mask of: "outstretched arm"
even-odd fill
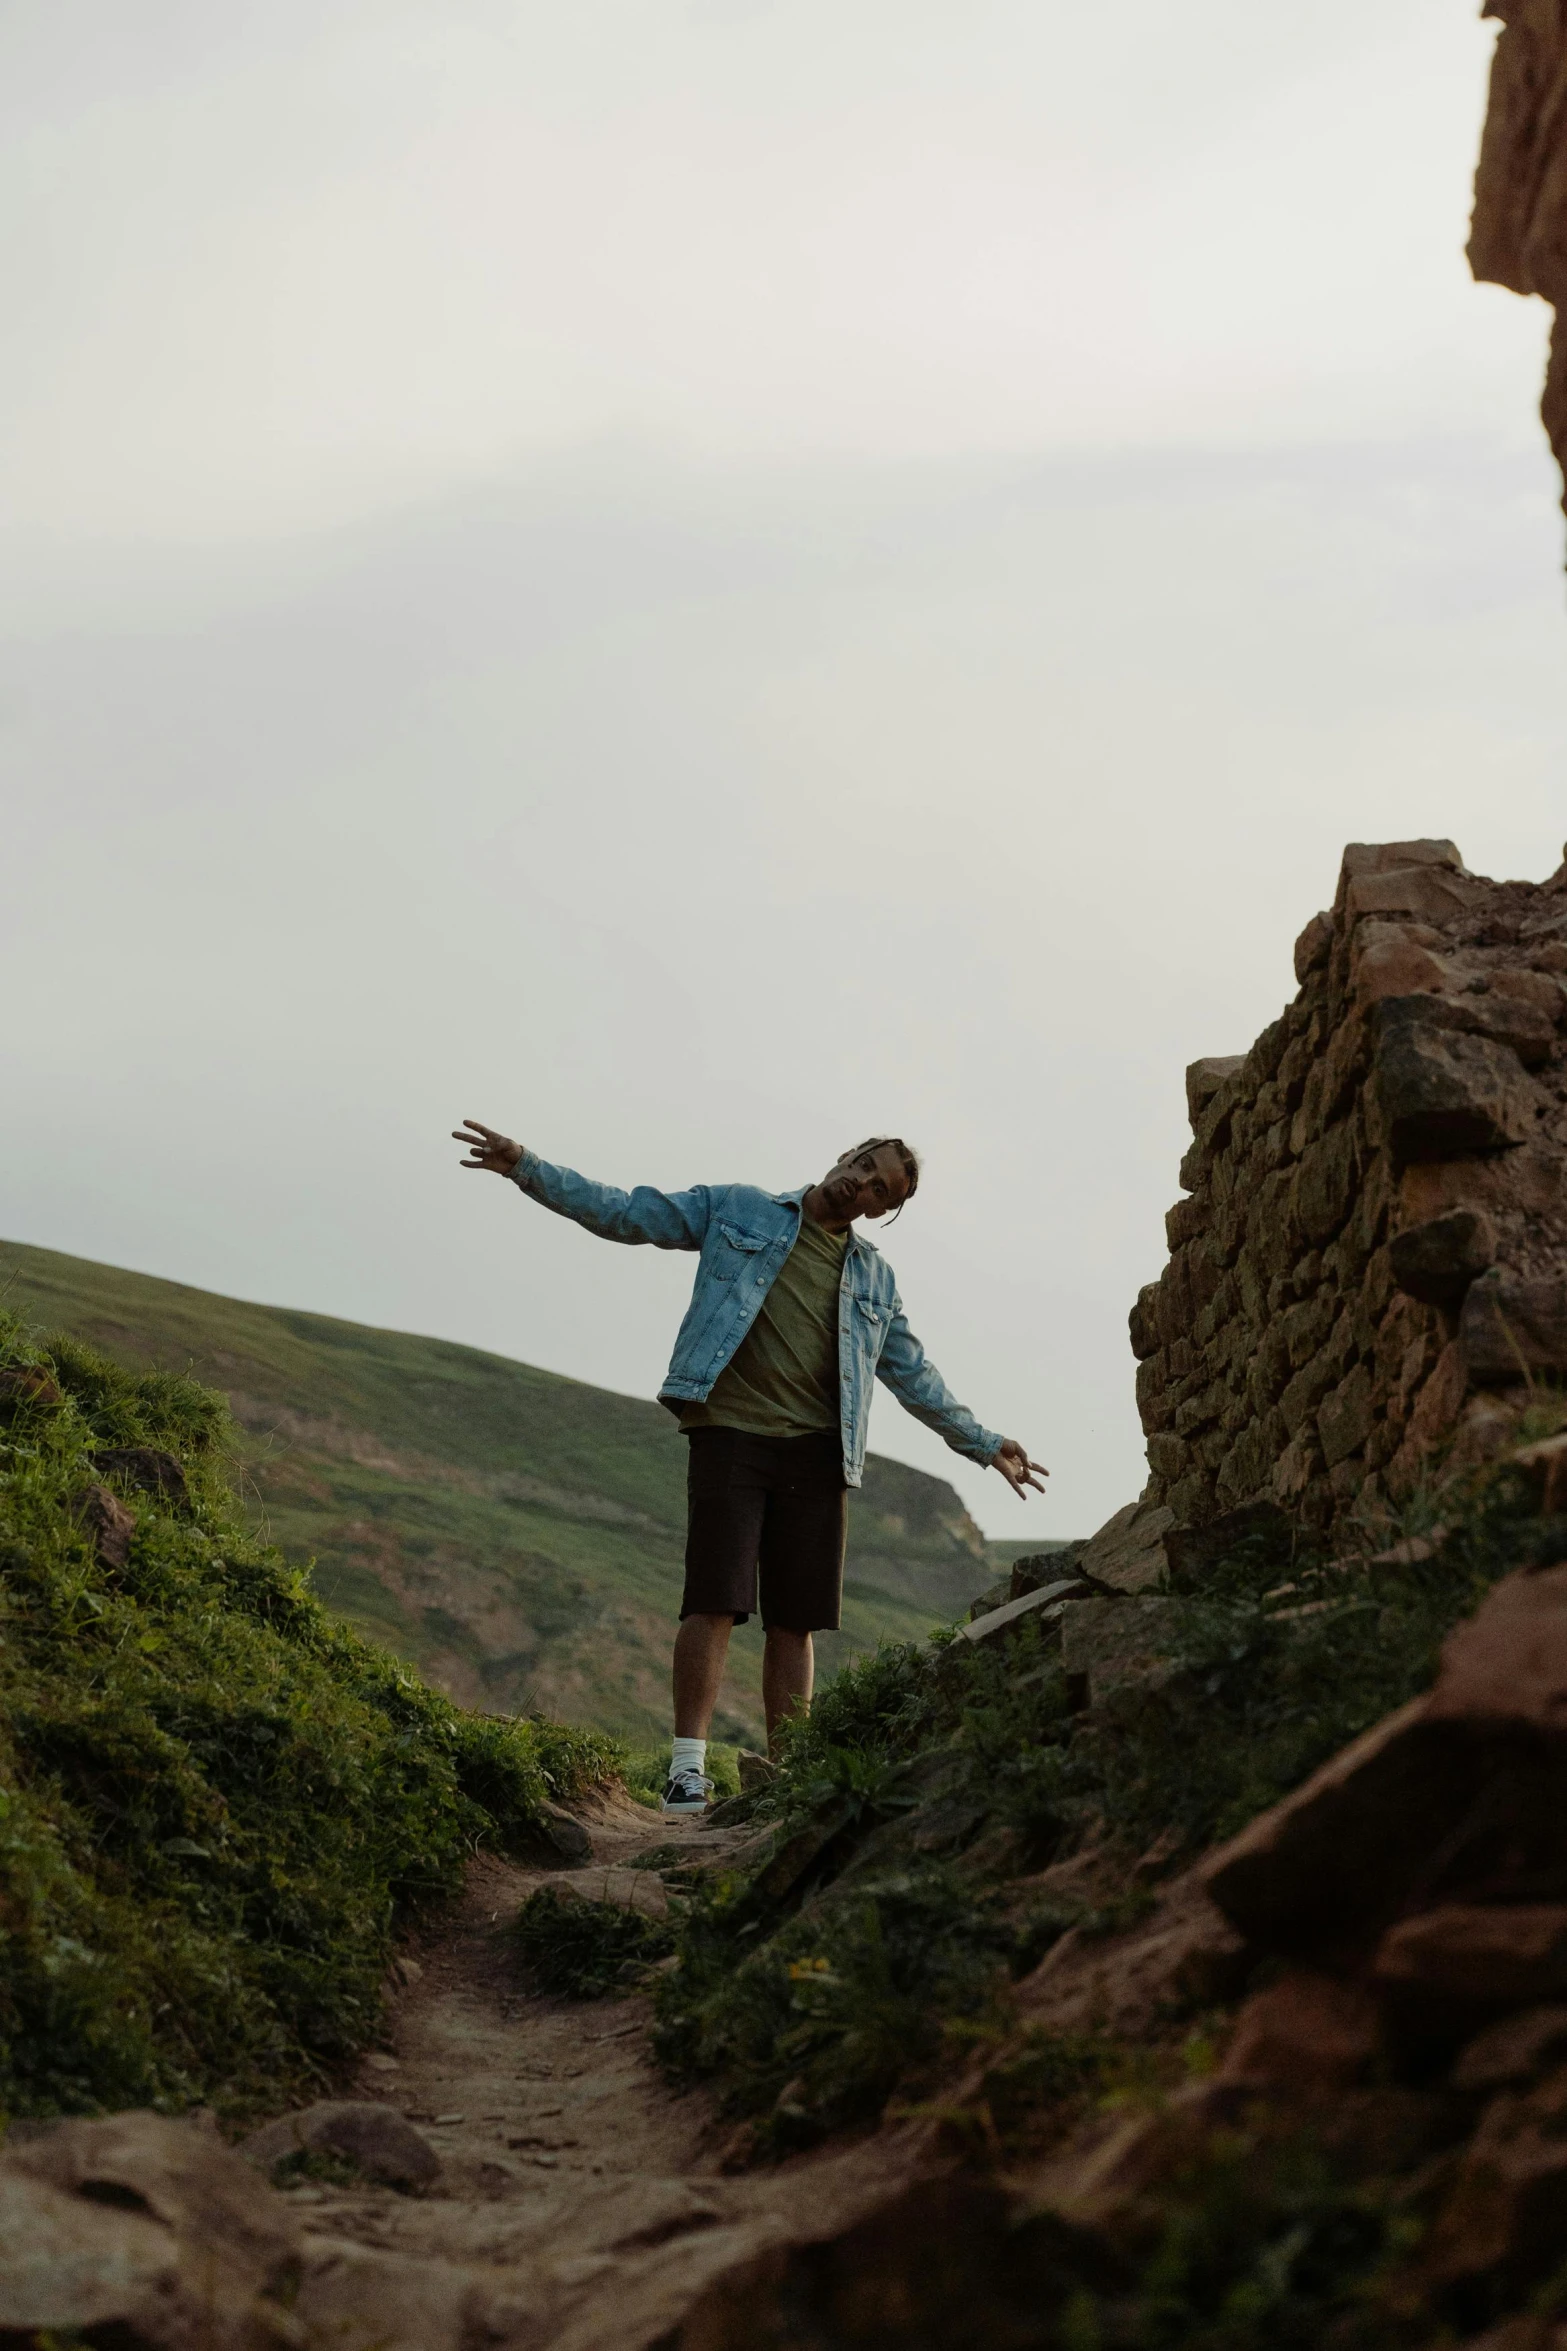
[[[971,1413],[957,1402],[910,1327],[900,1299],[895,1299],[889,1334],[877,1365],[877,1376],[888,1386],[907,1411],[937,1432],[956,1451],[999,1470],[1021,1499],[1027,1487],[1043,1492],[1042,1478],[1049,1474],[1042,1465],[1032,1462],[1024,1445],[982,1427]]]
[[[471,1155],[459,1163],[463,1168],[496,1173],[511,1178],[529,1197],[601,1237],[629,1244],[645,1243],[664,1248],[694,1250],[700,1248],[709,1224],[710,1196],[705,1186],[669,1195],[647,1186],[625,1192],[545,1161],[510,1138],[470,1118],[452,1135]]]

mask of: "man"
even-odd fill
[[[861,1483],[873,1375],[960,1454],[998,1469],[1021,1498],[1046,1475],[1021,1444],[984,1428],[952,1396],[910,1329],[889,1266],[853,1224],[900,1210],[919,1184],[919,1161],[899,1138],[873,1138],[844,1155],[820,1182],[775,1195],[747,1185],[702,1186],[670,1195],[642,1186],[628,1194],[551,1163],[471,1118],[453,1136],[471,1154],[461,1165],[510,1177],[528,1197],[606,1239],[700,1252],[694,1290],[660,1394],[689,1440],[686,1574],[674,1660],[675,1738],[663,1809],[701,1813],[710,1791],[704,1756],[732,1629],[756,1609],[759,1571],[764,1645],[763,1696],[770,1745],[786,1716],[809,1709],[814,1669],[812,1632],[839,1625],[848,1487]]]

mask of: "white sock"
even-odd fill
[[[704,1777],[706,1739],[675,1736],[673,1740],[670,1773],[672,1778],[689,1771]]]

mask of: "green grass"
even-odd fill
[[[506,1722],[465,1714],[327,1614],[298,1568],[246,1531],[227,1479],[224,1401],[175,1373],[130,1373],[76,1341],[37,1342],[10,1316],[0,1318],[0,1370],[36,1367],[36,1394],[0,1377],[0,2114],[40,2115],[147,2104],[174,2109],[202,2099],[234,2112],[310,2089],[377,2030],[382,1980],[398,1923],[450,1897],[476,1847],[530,1851],[540,1803],[604,1782],[617,1759],[608,1739],[538,1721]],[[124,1564],[105,1563],[84,1510],[94,1485],[114,1489],[136,1519]],[[179,1465],[172,1492],[147,1491],[93,1457],[109,1447],[152,1447]]]
[[[667,1730],[668,1651],[682,1578],[685,1448],[664,1409],[454,1344],[244,1302],[20,1244],[0,1242],[0,1305],[90,1343],[129,1368],[184,1371],[228,1395],[241,1428],[240,1455],[252,1526],[298,1565],[314,1561],[314,1588],[329,1607],[469,1707],[590,1722],[643,1746]],[[821,1679],[883,1641],[924,1637],[935,1624],[957,1618],[996,1571],[950,1485],[874,1455],[852,1504],[843,1633],[819,1638]],[[719,1738],[760,1745],[760,1631],[754,1622],[737,1634]]]
[[[534,1990],[581,1999],[596,1999],[611,1991],[625,1992],[638,1981],[647,1965],[671,1951],[674,1938],[671,1924],[613,1904],[588,1900],[544,1886],[522,1905],[512,1931],[523,1970]]]

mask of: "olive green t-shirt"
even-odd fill
[[[685,1405],[679,1417],[681,1430],[720,1425],[771,1437],[798,1437],[840,1427],[838,1345],[839,1294],[848,1234],[828,1232],[802,1212],[799,1234],[750,1329],[704,1402]]]

